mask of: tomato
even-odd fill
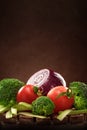
[[[34,100],[38,97],[37,93],[35,93],[34,89],[35,91],[34,87],[35,88],[34,86],[29,84],[30,85],[26,85],[19,89],[19,91],[18,91],[16,99],[17,99],[17,102],[26,102],[31,104],[33,100]]]
[[[63,110],[72,108],[74,101],[74,96],[68,97],[66,91],[67,93],[67,87],[61,86],[57,86],[53,88],[48,92],[47,97],[48,97],[54,102],[55,106],[54,113],[58,113],[59,111],[63,111]]]

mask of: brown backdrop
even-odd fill
[[[15,1],[9,0],[7,1],[3,1],[0,5],[0,60],[0,79],[7,77],[13,77],[18,78],[26,82],[31,75],[37,71],[44,68],[50,68],[62,74],[68,84],[70,82],[76,80],[87,82],[87,44],[87,39],[86,34],[87,36],[87,30],[86,9],[86,5],[87,5],[85,1],[73,0],[53,0],[55,1],[50,0],[46,0],[42,1],[38,0],[34,1],[25,0]]]

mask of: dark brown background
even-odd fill
[[[13,77],[18,78],[26,82],[31,75],[37,71],[44,68],[50,68],[60,73],[65,79],[67,83],[67,84],[72,81],[77,80],[87,82],[87,29],[86,10],[87,12],[86,5],[87,7],[86,1],[72,0],[42,0],[44,1],[38,0],[18,0],[20,1],[14,0],[15,1],[9,0],[5,1],[5,0],[0,3],[0,79],[7,77]]]

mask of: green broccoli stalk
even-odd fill
[[[75,109],[79,110],[83,109],[87,109],[87,84],[86,84],[82,82],[81,82],[77,81],[79,82],[73,81],[75,82],[71,82],[69,85],[69,87],[74,95],[74,105]]]
[[[48,97],[45,96],[41,96],[37,98],[37,99],[32,102],[32,113],[36,115],[40,115],[47,116],[52,114],[54,110],[55,105],[54,104]]]
[[[13,106],[16,102],[16,95],[18,91],[25,83],[17,79],[13,78],[5,78],[6,79],[2,79],[0,82],[0,113],[2,113],[8,110],[9,108],[9,107]]]

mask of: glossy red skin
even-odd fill
[[[34,86],[32,85],[26,85],[24,86],[18,91],[17,96],[16,98],[17,102],[25,102],[31,104],[33,100],[34,101],[38,96],[34,91]]]
[[[62,86],[58,86],[54,88],[53,88],[48,92],[47,96],[54,102],[55,106],[54,113],[59,113],[57,112],[61,111],[72,108],[74,101],[74,97],[70,97],[70,99],[67,95],[63,95],[58,98],[57,97],[60,93],[65,92],[67,91],[67,87]]]

